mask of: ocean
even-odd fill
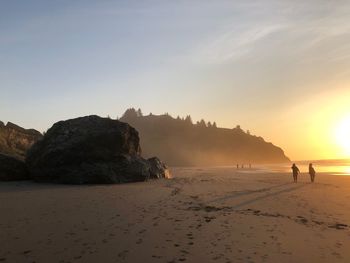
[[[274,172],[278,173],[285,172],[291,172],[292,163],[295,163],[298,167],[301,173],[308,173],[308,169],[309,163],[312,163],[316,173],[325,173],[337,175],[350,175],[350,159],[346,159],[336,160],[313,160],[293,161],[290,163],[278,164],[274,164],[254,167],[260,172]]]

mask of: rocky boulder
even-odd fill
[[[3,154],[0,153],[0,181],[9,181],[20,180],[24,180],[28,179],[28,175],[26,169],[25,164],[23,161],[7,155]]]
[[[148,161],[150,165],[150,178],[155,179],[166,178],[170,178],[170,173],[167,166],[161,161],[156,157],[151,157],[153,158],[149,158]]]
[[[0,120],[0,153],[1,153],[15,157],[18,159],[24,159],[27,151],[35,142],[42,138],[42,134],[34,129],[25,129],[13,123],[9,122],[5,125]]]
[[[42,182],[52,182],[72,184],[115,183],[121,183],[141,181],[145,181],[151,177],[151,165],[149,161],[142,158],[138,133],[135,129],[126,123],[107,118],[103,118],[96,116],[88,116],[56,123],[49,129],[42,139],[36,142],[28,152],[26,161],[30,175],[35,181]]]

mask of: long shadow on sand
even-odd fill
[[[232,206],[232,209],[238,209],[242,207],[243,206],[251,204],[255,202],[260,201],[264,199],[282,194],[282,193],[286,193],[294,191],[303,187],[309,184],[302,184],[294,187],[290,187],[286,189],[280,190],[276,192],[270,193],[266,193],[265,195],[261,196],[245,201],[234,206]]]
[[[234,210],[261,200],[271,197],[279,195],[283,193],[286,193],[294,191],[307,185],[309,184],[299,184],[299,185],[291,187],[286,188],[275,192],[269,193],[267,193],[261,196],[256,197],[252,199],[242,202],[231,207],[229,208],[234,209]],[[240,197],[246,195],[259,193],[263,193],[275,188],[280,187],[287,185],[296,185],[293,183],[287,183],[279,185],[268,188],[265,188],[252,191],[248,191],[229,196],[228,196],[210,201],[207,203],[210,203],[229,200]]]
[[[284,186],[293,184],[294,186],[294,183],[284,183],[282,184],[263,188],[255,190],[248,190],[244,191],[236,192],[234,194],[219,198],[212,200],[206,203],[211,203],[225,201],[229,199],[234,199],[242,196],[249,195],[253,194],[266,192],[271,190],[277,188]]]

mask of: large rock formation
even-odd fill
[[[161,115],[153,115],[143,116],[141,110],[128,109],[120,120],[128,123],[137,129],[140,135],[141,141],[141,146],[145,157],[157,156],[170,165],[177,166],[199,166],[222,165],[230,165],[255,163],[277,163],[290,162],[289,158],[285,155],[282,149],[266,141],[261,137],[251,135],[249,131],[244,131],[238,126],[232,129],[222,128],[218,128],[215,123],[207,123],[203,120],[193,125],[190,115],[184,119],[177,117],[176,119],[167,114]]]
[[[25,129],[13,123],[9,122],[5,125],[0,120],[0,153],[3,153],[7,155],[13,156],[19,159],[24,159],[27,151],[34,143],[42,137],[41,133],[33,129]]]
[[[28,152],[26,161],[30,175],[35,181],[79,184],[90,183],[120,183],[140,181],[144,181],[154,176],[155,170],[154,163],[142,158],[138,133],[134,128],[127,124],[116,120],[94,116],[88,116],[56,123],[47,131],[42,140],[39,140]]]
[[[0,153],[0,181],[9,181],[20,180],[24,180],[28,179],[28,175],[26,170],[25,163],[21,160],[14,158],[14,157],[3,154]]]

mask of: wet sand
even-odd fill
[[[0,262],[161,262],[318,262],[350,262],[350,177],[322,174],[316,176],[316,183],[311,184],[308,175],[302,175],[298,184],[293,184],[291,174],[251,173],[237,173],[236,168],[172,168],[173,179],[121,185],[72,186],[47,184],[37,184],[30,182],[0,182]]]

